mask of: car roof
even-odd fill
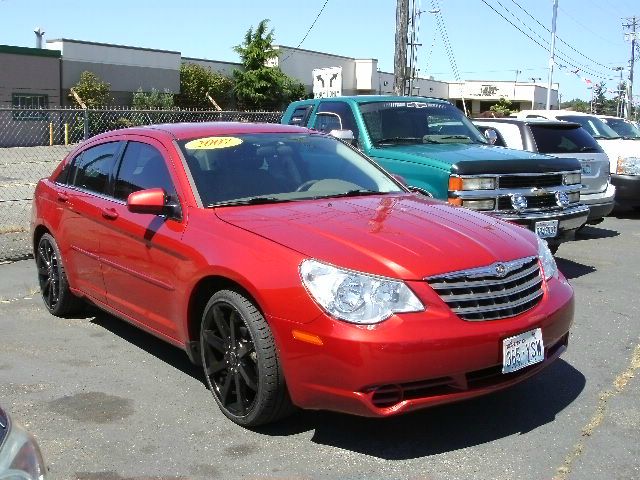
[[[552,126],[560,128],[581,128],[580,124],[573,122],[562,121],[553,119],[537,118],[514,118],[509,117],[505,118],[474,118],[472,122],[480,124],[485,122],[530,125],[539,125]]]
[[[356,96],[324,97],[294,102],[296,104],[309,104],[327,101],[351,101],[357,103],[384,102],[427,102],[445,103],[450,104],[450,102],[444,99],[434,97],[416,96],[375,95],[358,95]]]
[[[134,127],[111,131],[94,137],[95,139],[111,137],[128,134],[136,134],[146,136],[160,136],[169,135],[177,140],[225,135],[263,133],[309,133],[312,131],[307,128],[276,123],[221,122],[194,122],[188,123],[160,124],[138,127]]]
[[[525,115],[539,115],[543,117],[556,117],[561,115],[584,116],[596,116],[593,114],[569,110],[523,110],[517,113],[517,117],[520,118]]]

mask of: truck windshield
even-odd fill
[[[640,139],[640,130],[636,126],[629,122],[621,118],[608,118],[604,120],[608,126],[612,128],[615,132],[621,136],[626,139],[632,139],[636,140]]]
[[[488,143],[476,128],[459,110],[449,103],[424,100],[426,101],[404,101],[370,102],[359,104],[359,108],[373,145],[435,143],[441,144],[448,143]]]
[[[595,139],[615,139],[620,137],[612,128],[607,125],[600,119],[594,116],[572,115],[557,116],[558,120],[568,121],[578,123],[592,135]]]

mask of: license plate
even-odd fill
[[[592,173],[592,165],[589,163],[582,163],[582,175],[591,175]]]
[[[503,339],[503,363],[502,374],[513,372],[544,360],[544,348],[541,329],[538,328],[515,336]]]
[[[547,221],[541,221],[535,223],[535,233],[541,238],[551,238],[556,236],[558,231],[558,220],[549,220]]]

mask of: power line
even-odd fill
[[[592,34],[612,45],[620,47],[620,45],[602,36],[598,33],[582,23],[573,17],[565,10],[559,5],[558,8],[565,16],[581,27],[588,31]]]
[[[569,48],[583,57],[600,66],[605,68],[609,68],[607,66],[585,55],[576,49],[561,38],[556,35],[556,39],[567,46]],[[527,11],[515,0],[511,0],[516,6],[537,23],[550,33],[552,32],[546,26],[533,16]]]
[[[483,3],[497,14],[515,28],[528,38],[546,51],[550,50],[548,47],[542,44],[521,29],[489,4],[488,4],[486,0],[481,0]],[[605,80],[609,80],[606,75],[602,74],[594,73],[581,66],[577,65],[573,63],[563,55],[557,54],[558,58],[577,69],[597,78]],[[574,60],[575,63],[579,63]]]
[[[322,7],[311,25],[302,39],[294,49],[298,49],[306,39],[318,20],[321,15],[323,12],[329,0],[325,0],[325,1]],[[281,63],[287,60],[291,55],[290,53],[287,57],[280,62]]]

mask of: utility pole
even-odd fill
[[[554,63],[555,50],[556,30],[556,22],[557,16],[558,0],[554,0],[553,9],[552,23],[551,40],[550,49],[549,68],[548,83],[547,87],[546,110],[550,110],[552,82]]]
[[[624,97],[625,92],[622,90],[623,82],[623,73],[624,67],[614,67],[612,70],[620,72],[620,80],[618,85],[616,91],[618,97],[617,101],[616,116],[620,117],[624,117],[624,104],[625,106]]]
[[[409,11],[408,0],[397,0],[396,13],[395,55],[394,56],[394,95],[404,95],[405,91],[407,68],[407,39]]]
[[[632,94],[633,85],[634,63],[635,57],[636,37],[637,39],[636,28],[638,25],[638,19],[634,16],[626,19],[628,23],[623,25],[624,28],[632,30],[630,34],[625,34],[625,39],[631,39],[631,55],[629,63],[630,67],[627,88],[626,117],[627,119],[631,119],[633,106],[633,92]]]

